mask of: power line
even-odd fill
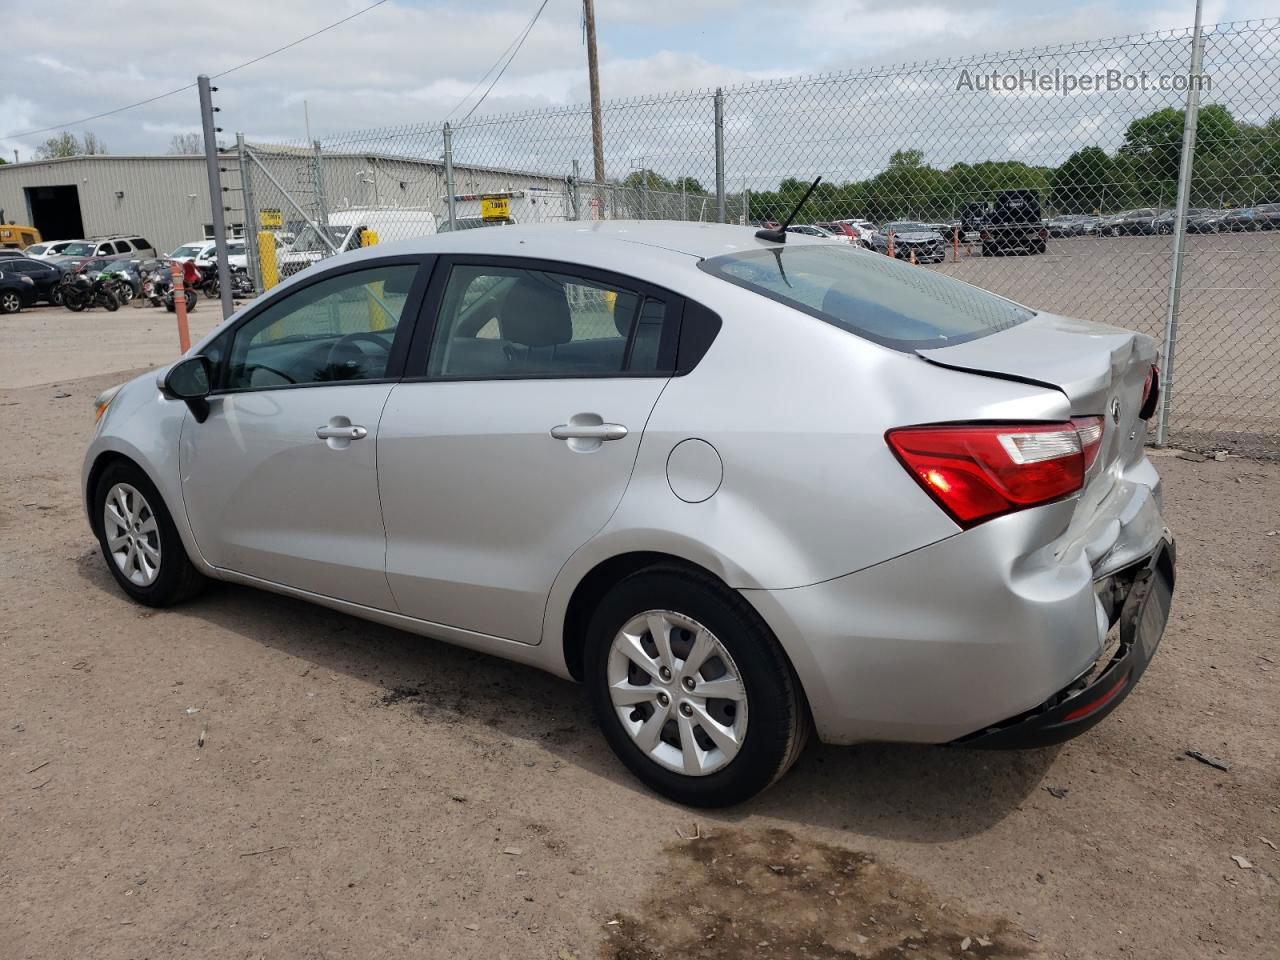
[[[7,135],[3,139],[15,139],[75,126],[113,115],[169,97],[195,87],[196,83],[190,83],[173,90],[140,101],[91,116],[38,129]],[[322,28],[275,49],[216,74],[211,75],[211,79],[216,79],[257,63],[335,28],[380,6],[389,0],[376,0],[372,4]]]
[[[484,93],[459,122],[459,126],[465,123],[476,110],[480,106],[519,52],[523,44],[547,5],[548,0],[542,0],[541,4],[524,30],[518,37],[514,49]]]

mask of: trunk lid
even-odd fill
[[[1158,356],[1155,342],[1149,336],[1116,327],[1041,313],[1025,322],[993,334],[951,346],[917,350],[918,355],[929,362],[949,368],[1056,388],[1068,398],[1072,416],[1102,416],[1105,427],[1099,455],[1086,480],[1084,503],[1094,503],[1107,492],[1125,465],[1141,459],[1146,432],[1145,423],[1138,417],[1148,372]]]

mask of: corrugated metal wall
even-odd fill
[[[7,222],[32,223],[26,188],[76,186],[86,236],[124,234],[145,236],[163,254],[184,243],[204,238],[211,220],[206,169],[203,156],[170,156],[148,157],[106,155],[0,165],[0,204]],[[446,214],[444,175],[440,162],[380,156],[326,153],[322,165],[326,207],[331,213],[352,207],[419,207],[431,210],[442,220]],[[311,217],[315,215],[314,161],[310,154],[269,148],[254,148],[274,177]],[[454,173],[458,193],[484,192],[535,186],[563,190],[563,179],[459,165]],[[239,227],[244,221],[236,154],[227,154],[221,160],[227,223]],[[279,207],[287,223],[299,218],[259,169],[250,167],[257,207]]]

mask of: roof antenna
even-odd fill
[[[785,221],[776,229],[761,229],[755,232],[755,236],[760,239],[772,242],[786,243],[787,230],[809,197],[823,178],[819,175],[810,185]]]

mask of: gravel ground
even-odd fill
[[[1280,933],[1280,719],[1276,711],[1280,655],[1280,466],[1236,459],[1198,463],[1160,455],[1170,522],[1179,537],[1179,583],[1166,640],[1135,694],[1105,723],[1061,748],[1011,754],[889,745],[810,749],[786,780],[744,807],[711,815],[684,810],[643,791],[612,757],[588,718],[580,689],[544,674],[242,587],[216,586],[190,605],[158,613],[130,604],[111,581],[87,528],[77,488],[79,461],[92,425],[91,398],[121,375],[0,390],[0,720],[0,956],[18,958],[448,958],[869,957],[1273,958]],[[1185,757],[1189,748],[1223,760],[1226,772]]]

